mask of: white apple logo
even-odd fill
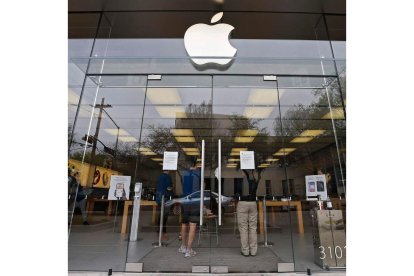
[[[203,65],[209,63],[214,63],[222,65],[228,64],[236,54],[237,49],[232,46],[229,41],[229,36],[234,27],[228,24],[220,23],[222,24],[210,25],[198,23],[188,28],[184,36],[184,42],[187,53],[191,57],[193,62],[198,65]],[[223,11],[213,16],[210,23],[215,23],[220,20],[223,15]],[[210,58],[194,58],[196,57],[212,57]]]

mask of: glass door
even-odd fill
[[[157,208],[156,219],[151,221],[151,209],[141,206],[138,230],[138,240],[129,242],[127,258],[127,265],[133,267],[137,264],[142,264],[143,271],[152,272],[156,271],[165,272],[191,272],[194,267],[210,267],[210,242],[205,240],[206,229],[200,219],[200,206],[203,200],[208,210],[210,205],[208,179],[211,175],[212,147],[212,126],[211,122],[212,110],[212,76],[186,76],[156,75],[148,77],[145,101],[145,109],[142,122],[142,132],[138,149],[140,157],[137,167],[137,182],[141,182],[143,186],[143,198],[150,201],[155,199]],[[176,169],[164,170],[163,160],[166,152],[178,153]],[[201,188],[202,170],[205,176],[205,187],[203,199]],[[171,186],[171,190],[162,192],[163,185]],[[191,243],[191,251],[186,249]],[[164,194],[164,201],[159,193]],[[187,250],[190,256],[185,256]]]
[[[213,76],[212,115],[212,151],[215,158],[211,161],[213,168],[217,168],[221,157],[221,188],[222,196],[220,209],[222,213],[218,241],[213,238],[210,239],[211,253],[211,268],[227,267],[228,272],[260,272],[293,271],[292,231],[290,218],[282,201],[283,189],[283,181],[285,177],[284,167],[274,155],[277,150],[282,148],[283,142],[278,130],[280,126],[279,100],[280,96],[276,83],[276,76]],[[252,151],[254,156],[254,169],[244,169],[241,165],[241,151]],[[221,144],[219,157],[219,139]]]
[[[199,271],[204,272],[271,272],[293,270],[292,231],[290,217],[283,200],[283,182],[286,177],[284,167],[273,154],[284,145],[278,130],[280,126],[279,95],[274,76],[163,76],[148,76],[145,99],[145,107],[142,118],[142,129],[137,150],[138,157],[135,182],[141,182],[143,189],[142,200],[156,201],[157,210],[155,221],[152,207],[141,206],[137,241],[129,241],[126,264],[130,265],[140,263],[144,271],[181,272]],[[163,157],[165,152],[178,152],[177,170],[163,171]],[[164,199],[164,203],[157,201],[157,193],[163,178],[171,178],[172,190]],[[253,169],[241,169],[241,151],[253,151],[255,161]],[[249,211],[242,211],[243,204],[250,207]],[[191,247],[190,255],[185,253],[190,243]],[[159,220],[163,204],[163,219]],[[247,257],[241,254],[247,248]],[[243,215],[250,216],[244,219]]]

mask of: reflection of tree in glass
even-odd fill
[[[159,124],[149,124],[144,127],[149,131],[142,143],[142,147],[150,148],[155,153],[162,156],[165,151],[177,151],[182,153],[179,155],[178,168],[177,173],[181,176],[180,170],[188,169],[190,165],[190,157],[181,149],[186,148],[197,148],[201,155],[201,140],[206,140],[211,138],[211,129],[213,126],[211,119],[211,115],[212,107],[211,102],[207,103],[203,101],[200,105],[192,104],[187,105],[184,118],[175,118],[175,127],[170,127]],[[175,129],[187,129],[191,131],[196,142],[184,143],[178,142],[172,130]],[[210,166],[210,158],[205,158],[205,166]]]
[[[313,94],[315,96],[315,100],[310,105],[296,104],[289,108],[282,116],[282,125],[283,133],[281,129],[279,119],[275,119],[274,130],[277,136],[296,136],[300,134],[305,130],[320,129],[322,119],[329,111],[329,105],[327,95],[325,88],[317,88],[319,89],[314,89]],[[333,109],[336,107],[341,108],[343,107],[342,102],[341,91],[336,78],[332,78],[327,80],[327,91],[329,95],[330,102]],[[345,120],[335,120],[336,129],[345,130]],[[342,90],[346,82],[345,75],[340,76],[341,88]]]
[[[274,130],[277,136],[284,137],[286,146],[290,141],[290,139],[299,135],[306,130],[314,130],[325,129],[327,131],[318,137],[333,137],[333,127],[335,128],[340,146],[345,138],[345,132],[346,126],[344,105],[346,84],[346,75],[343,71],[338,78],[328,78],[326,88],[319,88],[312,91],[314,98],[313,102],[307,105],[297,104],[292,106],[282,114],[282,126],[281,128],[279,119],[274,120]],[[319,154],[315,154],[319,149],[309,145],[301,147],[302,151],[306,152],[302,161],[301,166],[311,172],[321,168],[321,162],[327,167],[326,160],[335,160],[332,147],[336,147],[333,138],[329,144],[321,145],[328,151],[320,151]],[[344,117],[342,119],[334,117],[334,125],[333,125],[329,115],[331,106],[333,112],[337,111],[341,111]],[[290,163],[302,157],[291,154],[285,157],[285,162]],[[330,107],[329,105],[327,95],[329,94]],[[298,144],[294,147],[302,145]]]
[[[258,186],[262,177],[262,173],[264,172],[266,168],[257,167],[261,164],[266,162],[267,158],[271,157],[271,153],[269,152],[269,148],[272,148],[272,143],[269,137],[269,131],[265,128],[260,128],[259,125],[262,119],[254,119],[234,114],[230,116],[230,120],[233,125],[229,131],[229,136],[233,139],[238,136],[238,132],[241,130],[257,130],[258,132],[253,141],[249,146],[250,150],[254,150],[255,168],[257,168],[253,170],[249,170],[243,169],[242,171],[248,181],[249,185],[249,194],[256,194]],[[239,161],[237,169],[240,169],[240,163]],[[254,141],[261,140],[258,142]]]

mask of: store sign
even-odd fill
[[[305,175],[306,189],[306,195],[308,200],[317,200],[317,196],[319,196],[321,200],[327,200],[326,176],[324,175],[307,175],[306,177]]]
[[[163,170],[177,170],[178,156],[178,152],[169,152],[165,151],[164,153],[163,164]]]
[[[126,176],[112,175],[111,177],[110,184],[110,188],[108,194],[108,200],[128,200],[129,198],[130,186],[131,176]]]
[[[221,24],[210,25],[199,23],[188,28],[184,36],[184,42],[187,53],[195,64],[200,65],[208,64],[209,63],[221,65],[228,65],[238,50],[230,44],[229,39],[230,34],[234,27],[228,24],[220,23]],[[223,15],[223,11],[212,16],[211,23],[213,24],[220,20]],[[210,58],[196,58],[198,57],[212,57]]]
[[[254,155],[254,151],[240,151],[240,167],[242,170],[245,169],[255,169]]]

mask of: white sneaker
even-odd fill
[[[186,246],[180,246],[180,248],[178,250],[179,253],[181,253],[185,254],[187,251],[187,250]]]
[[[193,257],[197,254],[194,250],[190,249],[191,250],[187,250],[184,256],[185,258],[192,257]]]

